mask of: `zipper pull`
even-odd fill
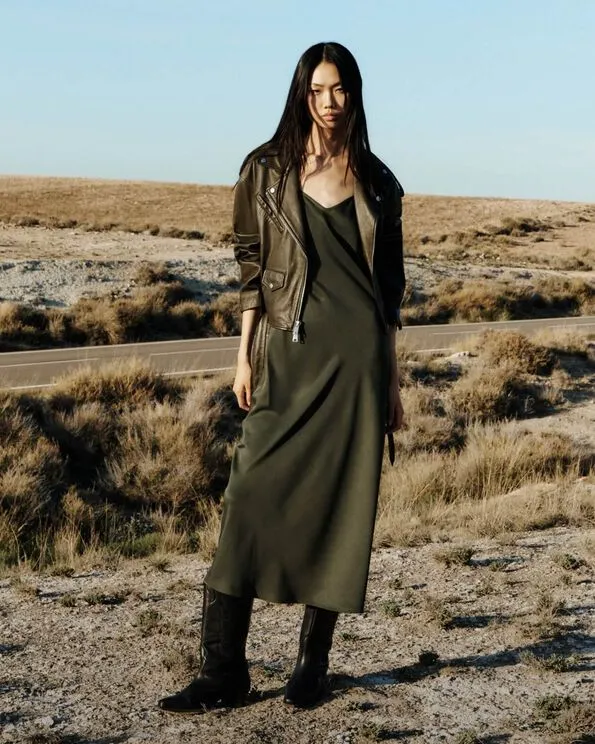
[[[300,332],[300,326],[302,322],[303,321],[297,320],[294,323],[292,335],[292,342],[299,342],[300,340],[299,336]]]

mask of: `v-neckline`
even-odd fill
[[[304,191],[302,189],[301,193],[322,209],[328,211],[333,209],[349,201],[354,198],[353,194],[347,197],[343,200],[327,207],[323,205]]]

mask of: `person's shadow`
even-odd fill
[[[579,632],[570,630],[565,634],[559,635],[554,639],[543,640],[514,648],[483,655],[473,655],[444,659],[437,658],[424,663],[419,662],[405,666],[378,670],[358,676],[343,674],[330,675],[332,689],[343,690],[360,687],[369,689],[376,686],[412,683],[425,678],[439,675],[441,668],[474,668],[479,669],[512,666],[518,663],[523,652],[532,652],[537,658],[546,657],[554,652],[562,656],[570,656],[578,653],[587,654],[595,653],[595,637]],[[455,618],[452,625],[457,627],[470,626],[485,626],[490,619],[489,615]],[[595,671],[595,660],[573,665],[572,671]],[[587,610],[591,607],[580,607],[572,610]]]

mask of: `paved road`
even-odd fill
[[[239,336],[101,346],[67,348],[36,351],[0,353],[0,387],[14,390],[52,386],[58,377],[79,367],[90,366],[96,369],[115,360],[137,356],[149,362],[153,368],[167,376],[188,376],[234,368],[239,342]],[[544,328],[564,327],[595,335],[595,316],[498,322],[432,325],[407,327],[398,335],[412,348],[422,351],[448,350],[453,343],[486,329],[518,330],[528,335]]]

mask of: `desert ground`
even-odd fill
[[[423,744],[589,744],[595,737],[595,335],[559,333],[527,340],[515,334],[486,334],[430,358],[399,347],[407,428],[397,434],[397,460],[393,468],[385,457],[365,613],[340,615],[331,656],[331,697],[310,712],[290,709],[282,703],[283,685],[296,657],[301,608],[256,601],[247,650],[253,685],[248,706],[179,718],[156,709],[156,699],[187,684],[198,665],[202,581],[218,538],[221,496],[243,420],[231,393],[232,376],[226,373],[198,380],[165,380],[139,362],[97,373],[76,369],[51,390],[26,393],[0,392],[0,742],[27,744],[181,743],[199,741],[277,744],[358,744],[388,740]],[[30,309],[67,313],[84,299],[85,328],[109,324],[113,308],[128,316],[157,306],[157,295],[174,291],[187,302],[213,302],[237,289],[237,272],[229,242],[232,187],[36,178],[0,177],[0,339],[33,345],[36,332]],[[512,312],[592,313],[595,290],[595,205],[576,203],[406,195],[404,206],[406,269],[409,283],[406,309],[412,322],[428,317],[500,317]],[[218,321],[208,332],[227,333],[236,326]],[[443,294],[455,299],[451,308],[437,307]]]

